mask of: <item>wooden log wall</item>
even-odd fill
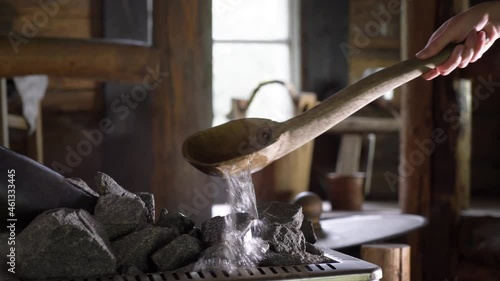
[[[17,48],[17,53],[22,53],[24,47],[31,47],[30,40],[47,37],[55,38],[88,39],[101,37],[101,0],[73,1],[47,1],[25,0],[0,0],[0,35],[6,35],[8,40],[3,45],[9,50],[3,54],[11,54],[13,48]],[[66,159],[67,155],[66,145],[75,148],[77,143],[83,139],[82,130],[95,128],[102,112],[102,96],[100,92],[100,85],[93,80],[61,77],[49,77],[49,86],[45,97],[42,101],[43,133],[44,141],[44,164],[51,167],[54,161],[68,166]],[[101,157],[99,147],[95,147],[90,155],[73,167],[68,167],[72,170],[64,175],[81,177],[91,184],[93,180],[93,174],[100,167]],[[25,131],[11,130],[11,141],[13,149],[25,154],[30,147],[26,142]],[[9,103],[9,111],[20,114],[20,98],[10,98]]]

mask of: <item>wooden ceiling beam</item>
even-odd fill
[[[0,77],[8,77],[37,74],[78,78],[88,78],[102,81],[107,80],[134,82],[141,82],[149,73],[147,67],[156,68],[158,63],[158,49],[131,41],[80,40],[76,39],[54,38],[32,38],[25,41],[17,41],[4,35],[0,40]]]

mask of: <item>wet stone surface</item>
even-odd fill
[[[176,227],[181,234],[186,234],[190,232],[193,228],[195,225],[194,221],[193,221],[183,214],[179,212],[170,213],[166,212],[161,212],[160,215],[159,219],[156,224],[157,226],[168,227]]]
[[[187,234],[183,234],[165,246],[152,255],[152,259],[155,264],[159,270],[163,271],[167,271],[172,270],[188,265],[196,260],[203,249],[201,241]]]

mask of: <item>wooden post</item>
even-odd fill
[[[399,202],[403,213],[416,214],[428,217],[431,185],[431,155],[422,153],[416,144],[431,138],[432,126],[432,83],[421,79],[416,79],[402,86],[401,103],[401,117],[402,121],[400,137],[400,154],[401,152],[399,171],[400,179]],[[402,20],[401,25],[402,59],[409,59],[425,45],[435,28],[436,0],[426,0],[418,1],[404,0],[402,4]],[[423,281],[422,263],[423,259],[422,252],[423,234],[421,230],[408,235],[408,242],[412,247],[411,260],[413,269],[411,279],[417,281]],[[416,165],[412,165],[409,157],[421,157]]]
[[[39,105],[39,113],[36,122],[36,128],[32,135],[28,135],[27,146],[27,155],[31,158],[43,164],[44,155],[43,150],[43,137],[42,112],[42,108],[40,103]]]
[[[469,173],[470,137],[470,103],[468,106],[466,95],[462,97],[453,89],[453,80],[459,76],[457,71],[446,77],[440,77],[431,82],[419,79],[407,84],[403,89],[402,102],[402,114],[400,180],[400,204],[404,213],[418,214],[427,218],[429,222],[428,226],[422,230],[410,235],[408,241],[412,248],[412,280],[454,280],[458,258],[456,246],[457,226],[462,207],[467,205],[469,178],[461,173]],[[416,52],[423,47],[434,31],[456,11],[453,0],[442,1],[426,0],[416,2],[408,0],[403,4],[402,25],[403,58],[413,57]]]
[[[379,266],[382,268],[383,276],[382,281],[410,281],[410,246],[403,244],[370,244],[368,245],[362,245],[361,252],[361,258],[366,261],[370,262]]]
[[[185,161],[181,152],[182,143],[190,134],[211,127],[212,119],[212,58],[211,1],[155,0],[153,6],[153,42],[155,47],[159,49],[160,76],[163,80],[152,93],[152,148],[153,154],[152,191],[155,195],[158,208],[165,207],[170,211],[179,210],[191,216],[199,222],[210,217],[211,211],[212,193],[206,191],[207,176],[198,171]]]

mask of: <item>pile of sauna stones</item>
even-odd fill
[[[18,253],[18,276],[24,280],[68,278],[86,278],[120,274],[127,275],[165,271],[184,271],[190,269],[200,259],[214,258],[230,260],[224,238],[229,216],[239,229],[245,229],[255,218],[245,213],[232,214],[225,217],[218,216],[205,221],[198,229],[192,220],[179,212],[172,212],[162,209],[156,222],[154,195],[147,193],[132,193],[124,189],[110,177],[103,173],[97,173],[96,178],[97,192],[93,191],[84,181],[77,179],[67,179],[74,185],[100,197],[92,215],[85,210],[63,208],[46,211],[34,219],[17,237]],[[274,202],[259,206],[259,217],[267,227],[256,234],[267,244],[265,254],[260,262],[260,266],[291,265],[331,262],[320,249],[313,245],[316,241],[312,223],[304,219],[301,207],[284,203]]]

